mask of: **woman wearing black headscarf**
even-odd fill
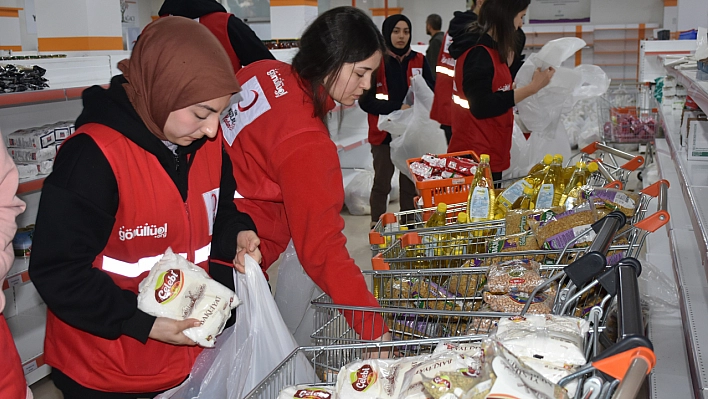
[[[384,22],[382,31],[387,47],[387,53],[383,60],[372,86],[375,90],[369,90],[359,99],[359,105],[368,115],[369,128],[368,139],[371,146],[375,176],[370,198],[372,227],[386,211],[388,198],[391,187],[391,182],[395,169],[390,157],[390,149],[391,135],[387,132],[379,130],[377,126],[379,115],[386,115],[400,109],[405,109],[410,107],[403,103],[414,75],[421,74],[432,89],[434,85],[434,79],[423,54],[411,50],[411,21],[403,15],[397,14],[388,17]],[[416,194],[414,183],[403,174],[399,174],[400,194],[400,211],[414,210],[414,198]]]

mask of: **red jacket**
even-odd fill
[[[451,109],[452,99],[452,89],[455,71],[455,60],[448,52],[452,39],[447,32],[444,37],[442,50],[439,55],[436,66],[436,78],[433,102],[430,114],[431,119],[435,120],[442,125],[450,126],[452,123]]]
[[[285,249],[291,238],[302,266],[315,283],[339,305],[378,306],[378,302],[368,290],[362,274],[345,247],[346,238],[342,232],[344,221],[340,214],[344,198],[341,170],[337,150],[324,123],[314,115],[314,108],[310,99],[303,90],[289,65],[278,61],[267,60],[251,64],[239,71],[237,77],[242,86],[242,101],[233,107],[221,122],[227,150],[233,162],[234,175],[238,177],[236,203],[239,210],[250,215],[256,225],[261,242],[264,269],[270,266]],[[381,317],[361,319],[361,314],[347,320],[366,339],[377,338],[384,327]],[[335,102],[329,99],[332,109]]]
[[[481,119],[475,118],[470,111],[470,106],[462,89],[463,85],[463,67],[470,48],[456,60],[453,90],[452,129],[454,133],[448,147],[448,152],[467,151],[471,150],[478,154],[490,154],[490,165],[493,172],[501,172],[510,167],[510,152],[514,118],[512,108],[500,116]],[[483,46],[489,53],[494,63],[493,91],[507,91],[512,90],[512,79],[510,71],[507,65],[501,61],[497,50]]]
[[[380,145],[386,138],[388,132],[382,131],[377,128],[379,117],[378,115],[368,114],[368,122],[369,126],[368,139],[369,143],[376,145]],[[382,58],[381,64],[378,70],[376,80],[377,84],[376,91],[376,98],[380,100],[388,100],[388,89],[386,76],[384,59]],[[406,74],[408,85],[410,88],[410,79],[417,74],[423,74],[423,66],[425,62],[425,59],[422,53],[416,53],[414,57],[409,61]]]
[[[83,126],[76,134],[88,134],[97,144],[106,157],[115,174],[120,199],[113,230],[104,250],[94,260],[93,267],[107,274],[119,288],[137,293],[139,284],[168,247],[206,270],[208,266],[212,228],[215,217],[220,185],[222,144],[220,140],[208,140],[200,150],[191,167],[188,196],[185,202],[156,157],[120,133],[103,125],[91,123]],[[45,344],[45,359],[48,364],[59,369],[78,383],[90,389],[112,392],[151,392],[163,390],[176,386],[189,374],[197,356],[201,351],[200,347],[176,346],[149,339],[146,344],[124,335],[115,340],[104,339],[70,326],[48,311]]]
[[[202,24],[208,28],[216,37],[222,45],[229,57],[233,66],[234,72],[238,72],[242,67],[241,62],[235,52],[231,43],[227,29],[229,19],[232,14],[221,12],[213,12],[196,19]]]

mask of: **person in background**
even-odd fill
[[[430,36],[429,45],[426,51],[426,57],[431,71],[435,70],[435,64],[439,54],[443,42],[444,32],[441,32],[442,20],[439,14],[430,14],[426,20],[426,34]]]
[[[468,26],[477,20],[477,14],[484,0],[478,0],[472,2],[470,10],[463,11],[456,11],[453,18],[450,22],[449,27],[443,38],[443,45],[438,55],[435,69],[436,79],[433,102],[431,109],[430,117],[441,124],[441,128],[445,133],[447,142],[449,145],[452,135],[452,121],[451,111],[453,82],[454,78],[455,60],[449,53],[449,47],[454,38],[465,32]]]
[[[241,100],[222,118],[221,125],[228,153],[231,157],[238,186],[234,199],[239,208],[252,217],[258,229],[263,257],[262,269],[267,270],[291,244],[304,271],[338,305],[378,307],[378,302],[368,289],[363,275],[346,248],[346,238],[342,232],[344,221],[340,214],[344,200],[343,180],[337,149],[330,137],[325,120],[337,101],[346,106],[352,106],[370,86],[372,75],[379,65],[385,46],[383,39],[368,15],[353,7],[337,7],[325,12],[316,18],[301,36],[299,49],[291,65],[278,61],[262,61],[243,68],[236,75],[243,88]],[[390,339],[383,318],[370,312],[345,313],[348,323],[364,340]]]
[[[165,0],[157,14],[161,17],[171,15],[184,17],[196,20],[205,26],[215,35],[226,51],[233,67],[234,72],[238,72],[242,67],[259,60],[266,59],[275,59],[270,52],[249,26],[236,16],[230,13],[216,0]]]
[[[500,180],[502,172],[509,167],[514,105],[539,91],[549,83],[554,73],[553,67],[543,71],[535,70],[531,83],[521,88],[512,88],[513,81],[509,67],[513,62],[517,51],[516,32],[522,25],[530,0],[485,0],[481,8],[478,20],[470,26],[467,32],[455,38],[449,48],[449,52],[456,60],[454,79],[452,115],[453,136],[448,147],[449,152],[472,150],[478,154],[489,154],[491,167],[494,180]]]
[[[0,255],[0,287],[4,284],[5,279],[15,260],[12,242],[17,228],[16,217],[24,211],[26,205],[15,194],[18,188],[18,172],[16,167],[9,155],[3,140],[0,140],[0,244],[1,248]],[[4,399],[31,399],[33,395],[26,382],[20,358],[6,320],[2,313],[5,305],[5,299],[4,292],[0,291],[0,349],[3,359],[0,363],[0,397]]]
[[[253,220],[237,210],[232,200],[235,187],[231,164],[218,134],[220,113],[228,107],[231,96],[241,90],[223,48],[205,26],[184,17],[159,18],[145,28],[130,57],[117,65],[124,74],[113,77],[108,89],[96,85],[82,92],[84,108],[76,123],[77,132],[64,142],[57,155],[52,172],[45,180],[39,205],[29,269],[30,277],[48,308],[44,357],[52,369],[52,380],[67,399],[81,398],[100,399],[152,397],[181,383],[188,375],[200,350],[182,331],[200,325],[197,319],[176,320],[148,315],[137,308],[138,286],[168,247],[185,255],[188,260],[213,273],[207,264],[210,254],[242,265],[245,251],[260,261]]]
[[[395,171],[390,155],[390,143],[392,139],[390,133],[377,129],[379,115],[387,115],[397,110],[411,107],[404,103],[413,75],[421,74],[432,90],[434,83],[434,79],[424,56],[410,49],[411,35],[411,22],[405,15],[397,14],[384,19],[382,30],[386,46],[386,53],[378,70],[371,90],[367,90],[359,101],[360,108],[368,113],[368,121],[369,127],[368,140],[371,146],[375,176],[370,198],[371,212],[371,226],[375,225],[379,218],[387,209],[388,198],[391,188],[391,180]],[[414,183],[401,172],[399,176],[400,194],[400,211],[414,210],[414,198],[417,193]]]

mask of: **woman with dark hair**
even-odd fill
[[[512,110],[515,104],[538,92],[549,83],[554,73],[553,67],[544,71],[536,70],[531,83],[521,88],[512,88],[513,79],[509,67],[514,61],[517,50],[517,31],[522,25],[530,0],[485,0],[480,10],[478,20],[470,25],[468,32],[455,38],[449,48],[450,54],[456,59],[453,95],[452,122],[453,135],[448,148],[449,152],[473,150],[478,154],[489,154],[491,167],[494,180],[500,180],[502,172],[510,166],[510,152],[514,117]]]
[[[390,143],[392,139],[390,133],[377,129],[379,115],[387,115],[397,110],[410,107],[404,101],[414,75],[421,74],[432,89],[434,85],[434,80],[426,59],[422,54],[411,50],[411,22],[403,14],[390,15],[384,22],[382,29],[386,47],[386,52],[373,84],[374,89],[368,91],[359,101],[359,105],[368,115],[369,132],[368,139],[371,146],[375,176],[370,198],[372,227],[378,220],[380,216],[386,212],[392,179],[395,169],[390,157]],[[406,175],[399,173],[400,197],[400,211],[414,210],[415,185]]]
[[[52,173],[45,180],[37,216],[29,275],[48,308],[44,354],[46,363],[52,367],[52,380],[66,398],[119,399],[152,397],[181,383],[190,372],[201,349],[182,332],[201,324],[197,319],[177,320],[149,315],[137,308],[138,286],[168,247],[213,275],[219,265],[209,266],[210,254],[243,265],[243,250],[235,260],[237,247],[247,248],[258,261],[257,238],[252,220],[235,208],[232,199],[235,185],[229,159],[223,152],[223,143],[218,134],[220,113],[229,106],[230,97],[241,90],[223,47],[204,25],[183,17],[160,18],[145,28],[129,59],[117,64],[123,75],[114,76],[107,90],[95,85],[82,93],[84,107],[76,122],[76,132],[64,142],[57,155]]]
[[[222,119],[222,128],[238,184],[235,203],[252,217],[258,229],[265,271],[286,250],[291,240],[300,263],[309,277],[338,305],[378,306],[378,302],[368,290],[362,274],[345,247],[346,238],[342,232],[344,221],[340,214],[344,199],[343,183],[337,149],[323,120],[335,106],[335,101],[350,106],[370,87],[371,75],[379,65],[386,44],[368,15],[353,7],[339,7],[327,11],[314,20],[301,37],[299,50],[290,65],[279,61],[260,61],[245,67],[236,75],[243,88],[242,97]],[[378,339],[387,331],[382,318],[348,312],[345,316],[362,339]]]

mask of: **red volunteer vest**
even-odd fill
[[[209,29],[216,37],[226,51],[231,61],[235,73],[242,68],[240,60],[236,54],[231,43],[228,33],[228,20],[232,14],[221,12],[215,12],[213,13],[207,14],[199,18],[198,21]]]
[[[378,115],[369,114],[368,117],[369,130],[368,135],[368,141],[373,145],[380,145],[386,138],[388,132],[382,131],[377,128],[379,117]],[[376,98],[380,100],[388,100],[388,90],[386,78],[384,57],[382,59],[380,68],[378,69],[377,76]],[[406,73],[408,85],[410,88],[410,81],[411,77],[422,73],[424,58],[423,54],[415,52],[415,56],[409,60]]]
[[[93,262],[93,267],[104,272],[122,289],[138,293],[138,286],[168,247],[207,270],[213,224],[218,203],[221,172],[222,142],[220,137],[208,141],[197,152],[190,169],[188,199],[184,202],[178,190],[155,156],[146,151],[118,132],[100,124],[86,124],[76,134],[86,133],[95,141],[106,157],[116,177],[120,199],[114,226],[106,246]],[[111,392],[152,392],[168,389],[181,383],[190,372],[196,357],[201,351],[200,347],[176,346],[150,339],[144,344],[124,334],[115,340],[102,338],[69,326],[48,310],[45,344],[45,360],[83,386],[96,390]]]
[[[475,118],[470,111],[468,101],[463,91],[463,69],[465,60],[471,48],[456,60],[453,90],[452,122],[453,136],[448,147],[448,152],[467,151],[471,150],[478,154],[490,154],[490,165],[493,172],[502,172],[510,166],[510,153],[514,118],[512,108],[500,116],[481,119]],[[493,61],[494,71],[492,86],[493,91],[506,91],[511,90],[513,80],[509,69],[506,63],[502,62],[497,51],[482,45],[488,51]]]
[[[455,68],[455,60],[448,52],[452,39],[447,33],[444,35],[443,48],[438,57],[436,68],[436,81],[433,101],[430,114],[431,119],[436,121],[443,125],[450,126],[452,123],[451,109],[452,99],[452,88],[454,80]]]

